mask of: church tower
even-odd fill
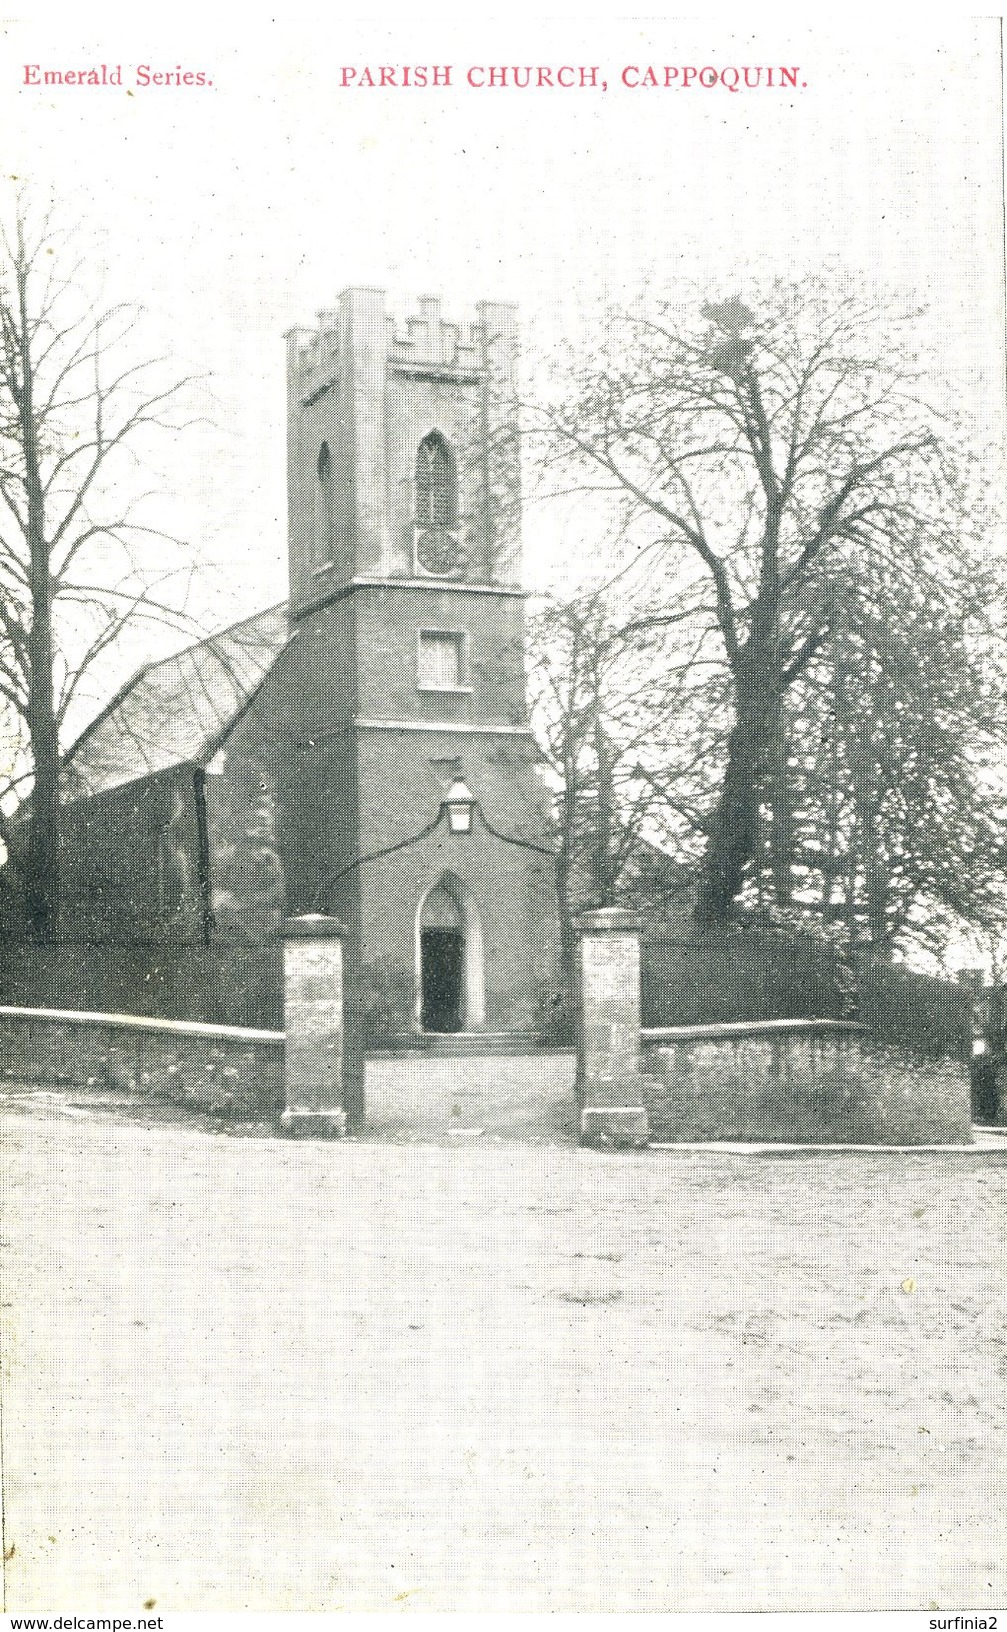
[[[291,641],[285,690],[293,752],[283,773],[284,863],[292,912],[328,911],[346,922],[353,1005],[372,1041],[467,1033],[530,1037],[541,1028],[544,1001],[556,978],[557,930],[546,808],[526,716],[520,546],[520,463],[514,402],[516,326],[513,307],[483,302],[470,325],[443,321],[439,300],[426,296],[400,332],[379,290],[351,289],[315,329],[288,335],[288,463]],[[446,800],[467,789],[475,802],[468,831],[453,831]]]

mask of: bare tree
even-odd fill
[[[149,447],[149,433],[176,428],[189,380],[166,378],[163,359],[136,360],[139,312],[130,306],[105,306],[91,293],[95,280],[91,266],[75,254],[75,233],[60,226],[52,209],[36,214],[22,195],[0,240],[0,697],[7,716],[8,794],[30,792],[21,886],[32,934],[44,940],[54,932],[59,910],[59,765],[61,729],[86,677],[129,626],[148,620],[186,626],[185,595],[189,570],[166,534],[144,524],[135,468]]]
[[[666,605],[698,575],[706,586],[729,685],[729,724],[717,795],[710,816],[696,913],[703,923],[729,920],[745,887],[766,862],[776,903],[786,908],[793,897],[794,802],[788,739],[788,696],[832,637],[836,582],[850,558],[871,562],[882,604],[889,578],[922,575],[939,585],[947,552],[967,550],[971,523],[968,462],[953,424],[927,399],[911,347],[913,314],[879,309],[858,294],[809,282],[799,286],[776,285],[750,306],[736,298],[703,304],[685,315],[667,303],[615,319],[605,352],[583,363],[567,399],[544,412],[555,461],[620,502],[625,522],[662,565],[653,587],[656,604]]]
[[[701,706],[705,695],[698,656],[686,637],[684,625],[691,614],[678,610],[653,613],[635,606],[626,585],[608,583],[567,599],[543,599],[529,623],[531,718],[555,794],[556,872],[564,980],[573,982],[576,913],[588,905],[605,906],[632,900],[646,873],[648,891],[661,893],[660,873],[674,870],[663,851],[670,846],[680,857],[701,830],[703,769],[709,758],[711,715]]]

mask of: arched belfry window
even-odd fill
[[[438,431],[432,431],[420,442],[417,454],[415,478],[415,547],[416,565],[421,572],[436,576],[456,576],[462,567],[462,552],[458,525],[457,476],[454,456],[444,437]]]
[[[319,482],[324,485],[331,480],[331,457],[328,443],[323,441],[320,448],[317,461],[317,472]]]
[[[455,462],[447,442],[439,432],[432,431],[419,444],[416,469],[416,522],[419,527],[455,527],[457,519],[457,494]]]

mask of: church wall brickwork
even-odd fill
[[[444,820],[429,836],[359,870],[360,918],[364,925],[359,952],[366,991],[373,982],[395,988],[398,1010],[383,1021],[392,1032],[413,1030],[416,1017],[404,994],[412,998],[416,987],[417,917],[423,897],[446,873],[469,893],[481,930],[486,1012],[479,1026],[465,1029],[539,1031],[543,1022],[543,993],[554,981],[556,946],[549,932],[554,897],[550,858],[495,837],[484,828],[477,813],[471,835],[451,836]],[[360,734],[360,830],[366,854],[406,839],[435,817],[445,789],[439,787],[429,764],[460,746],[464,776],[495,828],[509,838],[541,839],[543,794],[533,769],[533,747],[527,739],[473,738],[461,745],[453,736],[376,732]],[[394,804],[388,804],[388,768],[394,754]]]
[[[275,939],[286,913],[286,887],[278,827],[278,753],[284,743],[276,728],[271,687],[268,696],[261,695],[234,729],[216,758],[216,768],[206,779],[205,790],[209,844],[213,943],[263,943]]]
[[[203,904],[199,865],[199,808],[196,779],[200,768],[184,764],[64,806],[61,841],[62,935],[81,941],[130,940],[201,942],[203,938]]]
[[[473,593],[444,587],[417,589],[403,586],[385,585],[358,590],[353,595],[359,675],[358,706],[361,717],[445,722],[519,724],[524,722],[523,633],[523,600],[518,596]],[[418,666],[419,634],[423,630],[461,633],[465,638],[461,689],[458,693],[420,689]]]
[[[352,724],[356,710],[356,635],[351,605],[343,597],[298,623],[291,643],[267,684],[273,708],[277,743],[277,782],[282,865],[286,881],[288,914],[295,915],[321,910],[327,883],[359,854],[356,800],[356,763]]]

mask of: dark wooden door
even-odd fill
[[[422,994],[422,1023],[424,1031],[444,1033],[460,1031],[462,1023],[463,938],[461,932],[455,929],[435,928],[421,930]]]

